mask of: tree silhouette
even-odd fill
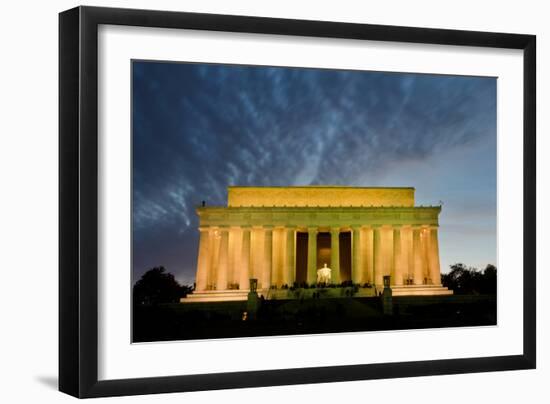
[[[134,304],[147,305],[155,305],[161,303],[172,303],[179,302],[179,299],[184,296],[193,289],[188,286],[182,286],[177,282],[172,274],[166,271],[164,267],[160,266],[151,269],[144,273],[140,279],[135,284],[133,288],[133,296]]]
[[[450,266],[451,270],[448,274],[442,274],[442,284],[452,290],[457,294],[496,294],[496,288],[497,270],[494,265],[488,264],[484,271],[480,271],[476,268],[468,267],[461,263],[458,263]]]
[[[482,281],[480,288],[480,292],[486,294],[496,294],[497,290],[497,269],[494,265],[488,264],[483,272],[483,276]]]

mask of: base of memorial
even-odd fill
[[[441,285],[409,285],[397,286],[393,285],[391,289],[392,289],[392,296],[428,296],[449,295],[453,295],[453,291]]]
[[[258,289],[257,291],[259,296],[267,300],[288,300],[336,298],[363,297],[371,297],[376,295],[384,289],[382,285],[379,287],[335,287],[313,288],[279,289]],[[180,303],[211,302],[234,301],[246,301],[249,290],[210,290],[208,291],[194,292],[185,297],[180,299]],[[425,296],[452,295],[453,291],[441,285],[405,285],[401,286],[392,286],[392,296]]]
[[[246,301],[248,297],[249,290],[230,290],[220,291],[212,290],[210,291],[193,292],[185,297],[180,299],[180,303],[210,302],[235,301]]]

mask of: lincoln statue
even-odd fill
[[[394,296],[452,294],[441,282],[438,237],[440,206],[415,206],[414,188],[322,186],[272,187],[251,187],[235,186],[228,188],[227,206],[201,206],[196,209],[199,219],[199,239],[195,290],[181,302],[246,300],[252,278],[257,280],[258,293],[266,298],[291,299],[296,289],[330,285],[331,296],[337,296],[340,289],[354,285],[357,296],[374,296],[384,289],[383,277],[388,275]]]

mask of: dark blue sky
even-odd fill
[[[210,205],[225,205],[227,185],[279,185],[283,186],[326,184],[361,186],[415,186],[417,205],[444,203],[440,219],[440,250],[442,270],[446,272],[449,265],[458,262],[482,268],[488,263],[496,264],[496,78],[490,78],[290,68],[151,62],[133,61],[133,281],[152,266],[164,265],[182,283],[194,282],[198,234],[194,207],[204,200]]]

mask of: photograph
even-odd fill
[[[276,66],[223,64],[137,59],[131,61],[131,233],[132,343],[146,342],[425,329],[497,326],[497,77]]]

